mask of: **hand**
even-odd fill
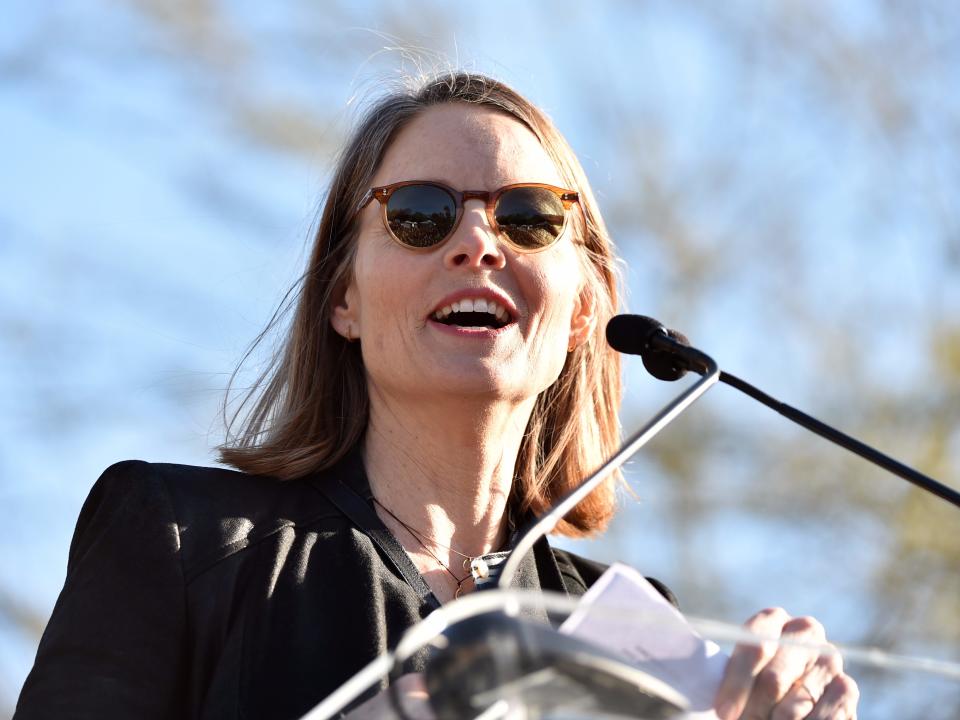
[[[859,694],[856,682],[842,671],[842,659],[838,653],[822,653],[810,648],[766,642],[759,644],[738,644],[730,657],[714,705],[721,720],[856,720],[856,710]],[[808,643],[826,643],[824,628],[812,617],[793,618],[780,607],[760,611],[744,624],[747,629],[757,634]]]
[[[428,696],[422,673],[410,673],[397,679],[396,683],[402,705],[406,715],[411,720],[435,720],[435,716],[430,708]],[[353,710],[345,718],[349,720],[380,720],[399,717],[393,709],[389,687]]]

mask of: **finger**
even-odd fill
[[[823,694],[808,716],[808,720],[855,720],[857,705],[859,698],[859,689],[856,682],[848,675],[841,673],[833,678],[826,687]]]
[[[784,696],[777,704],[770,716],[771,720],[800,720],[806,717],[814,706],[819,695],[815,695],[801,680],[793,684]]]
[[[771,720],[792,720],[796,718],[805,718],[823,694],[826,687],[834,677],[842,673],[842,657],[830,643],[823,643],[820,647],[820,653],[811,667],[807,670],[806,674],[795,682],[776,706],[771,716]]]
[[[735,647],[725,668],[724,675],[713,704],[721,720],[732,720],[739,717],[741,709],[745,706],[754,677],[759,671],[776,653],[776,642],[758,642],[756,643],[740,643]],[[768,608],[752,616],[743,626],[748,630],[759,635],[779,637],[782,627],[790,618],[789,614],[781,608]]]
[[[819,644],[826,638],[822,625],[812,617],[793,618],[783,625],[781,639],[788,642],[779,646],[773,657],[756,675],[742,714],[743,718],[750,720],[769,718],[795,685],[804,678],[808,670],[813,667],[819,654],[817,649],[793,643]],[[794,702],[788,702],[781,711],[785,718],[803,717],[794,714]],[[793,695],[799,699],[804,694]],[[813,697],[814,702],[819,694]]]
[[[833,645],[825,643],[821,646],[821,651],[815,662],[802,679],[803,684],[817,700],[822,696],[826,688],[832,680],[843,672],[843,662],[842,657]]]

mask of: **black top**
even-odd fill
[[[41,718],[298,718],[378,655],[394,647],[406,629],[430,613],[437,601],[430,594],[416,591],[370,536],[353,525],[322,490],[341,480],[367,499],[371,493],[357,452],[335,468],[305,479],[287,482],[221,469],[127,461],[112,466],[100,477],[83,506],[71,544],[65,584],[40,643],[35,664],[21,692],[15,719]],[[516,586],[579,594],[600,576],[605,566],[554,548],[542,540],[525,560]]]

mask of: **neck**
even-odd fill
[[[532,407],[532,400],[520,404],[503,401],[466,401],[461,397],[448,401],[399,402],[380,393],[371,392],[370,420],[364,446],[364,462],[374,497],[401,521],[436,543],[431,549],[452,564],[457,556],[446,552],[446,547],[473,556],[499,550],[506,542],[509,534],[506,511],[521,439]],[[377,509],[389,528],[396,530],[394,518]],[[417,541],[407,535],[404,544]]]

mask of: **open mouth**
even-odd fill
[[[496,302],[483,299],[467,299],[454,302],[437,310],[432,314],[431,318],[445,325],[475,328],[498,329],[511,323],[512,319],[508,310]]]

